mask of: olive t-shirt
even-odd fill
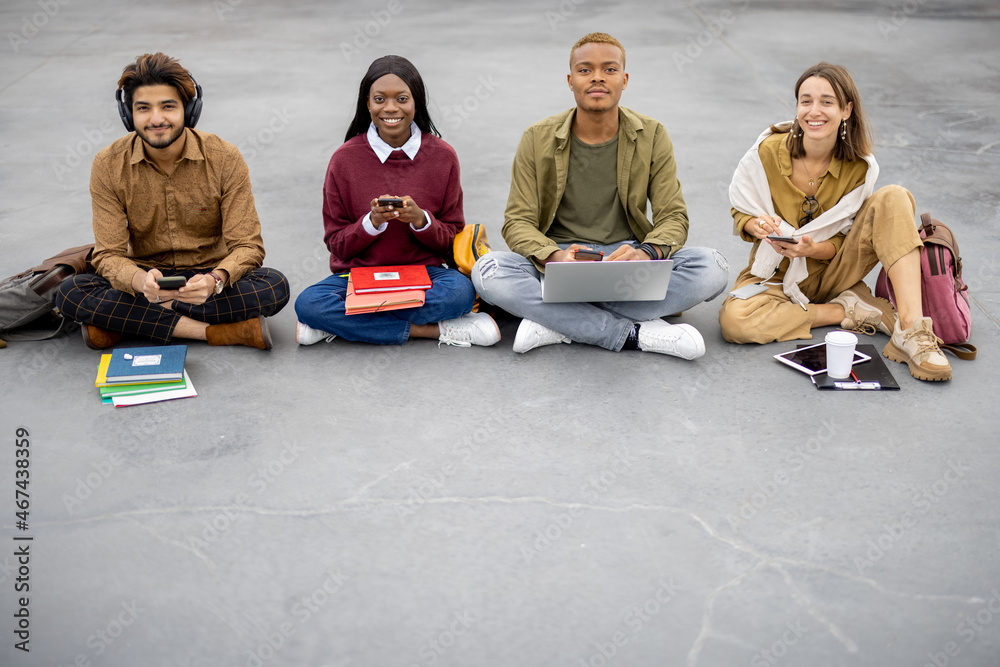
[[[568,173],[565,191],[557,209],[554,222],[545,235],[557,243],[590,243],[604,245],[632,239],[633,235],[625,210],[618,195],[617,176],[618,135],[609,141],[599,144],[586,144],[571,133],[571,146],[569,156]]]

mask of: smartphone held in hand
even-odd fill
[[[585,248],[579,248],[574,251],[574,259],[577,261],[602,261],[604,252]]]
[[[172,290],[181,288],[185,286],[187,282],[186,278],[182,276],[162,276],[155,279],[159,288]]]

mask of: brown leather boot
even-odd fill
[[[95,350],[101,350],[113,347],[123,339],[123,334],[102,329],[93,325],[83,324],[81,328],[83,338],[88,348]]]
[[[269,351],[272,347],[272,341],[265,317],[261,316],[254,319],[233,323],[209,325],[206,330],[206,338],[210,345],[216,346],[221,345],[243,345]]]

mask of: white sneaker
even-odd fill
[[[522,319],[517,331],[513,345],[513,351],[517,353],[524,353],[538,347],[559,343],[564,343],[568,344],[572,342],[569,338],[555,331],[528,319]]]
[[[705,354],[705,346],[703,338],[696,328],[688,324],[670,324],[662,320],[658,319],[649,321],[639,322],[638,342],[639,350],[671,355],[689,360],[697,359]]]
[[[330,334],[326,332],[316,329],[310,327],[301,322],[297,322],[296,335],[296,340],[299,345],[312,345],[319,342],[324,339],[329,342],[336,338],[336,335]]]
[[[494,320],[487,313],[468,313],[460,317],[439,322],[439,328],[440,332],[439,343],[463,347],[469,347],[473,345],[486,346],[492,346],[500,340],[500,331]]]

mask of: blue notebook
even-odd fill
[[[110,384],[115,384],[156,381],[182,380],[187,350],[187,345],[168,345],[168,346],[114,349],[108,369],[106,381]]]

